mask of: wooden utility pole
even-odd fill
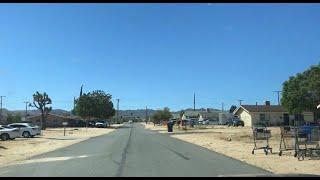
[[[117,101],[117,122],[119,123],[120,122],[119,119],[119,103],[120,99],[116,99]]]
[[[195,92],[194,94],[193,104],[194,106],[194,112],[195,110]]]
[[[146,125],[148,121],[148,110],[146,105]]]
[[[276,91],[272,91],[277,93],[278,105],[280,105],[280,93],[283,91],[278,91],[280,90]]]
[[[224,103],[222,101],[222,112],[224,112]]]
[[[2,98],[6,96],[0,96],[0,100],[1,98],[0,103],[0,122],[2,122],[3,113],[2,112]]]
[[[26,101],[24,102],[25,104],[25,122],[27,119],[27,111],[28,103],[30,102]]]

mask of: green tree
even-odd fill
[[[161,123],[159,122],[163,120],[165,121],[169,120],[172,116],[172,115],[169,108],[166,107],[162,110],[158,110],[153,114],[152,118],[154,123],[156,124]]]
[[[35,107],[40,110],[41,114],[41,118],[40,125],[41,129],[44,130],[46,129],[46,119],[48,114],[52,109],[52,107],[48,107],[46,106],[52,104],[52,100],[51,99],[48,95],[48,94],[44,92],[43,94],[42,94],[37,91],[34,95],[33,93],[33,101],[32,105],[30,102],[29,106],[34,107]]]
[[[115,110],[112,101],[111,102],[112,96],[109,94],[104,93],[106,92],[99,90],[98,90],[91,92],[82,94],[75,102],[75,113],[81,117],[87,120],[89,120],[92,118],[104,119],[108,119],[113,116],[115,115]]]
[[[21,122],[21,114],[18,113],[18,114],[13,115],[12,113],[8,113],[7,120],[8,123],[16,123]]]
[[[316,108],[320,101],[320,64],[316,66],[312,66],[305,71],[301,73],[297,73],[296,76],[292,76],[286,81],[283,84],[281,103],[288,111],[291,114],[299,114],[305,111],[310,111],[314,113],[314,121],[316,122],[319,111]]]

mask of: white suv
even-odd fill
[[[19,133],[20,137],[28,138],[30,137],[34,137],[36,135],[40,135],[41,133],[41,131],[39,127],[28,123],[15,123],[7,125],[10,127],[19,129]]]
[[[19,130],[16,128],[9,127],[4,125],[0,125],[0,139],[4,141],[9,140],[9,139],[12,140],[18,137],[19,137]]]

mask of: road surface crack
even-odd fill
[[[129,137],[125,148],[124,149],[123,153],[122,154],[121,162],[120,162],[118,170],[116,176],[119,177],[122,175],[126,160],[126,156],[128,152],[128,150],[131,140],[131,136],[133,129],[132,125],[131,127]]]

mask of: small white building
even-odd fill
[[[313,113],[311,112],[303,112],[302,114],[290,115],[282,106],[278,105],[270,105],[270,102],[267,101],[265,105],[242,105],[236,109],[233,113],[234,115],[239,117],[244,123],[245,126],[250,126],[258,124],[269,124],[270,126],[277,125],[293,125],[295,120],[296,122],[297,123],[301,123],[305,122],[309,123],[313,123],[314,119],[313,118]]]

